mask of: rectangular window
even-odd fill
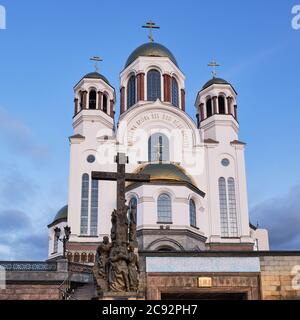
[[[223,237],[227,237],[229,236],[228,219],[227,200],[226,185],[226,181],[224,178],[220,178],[219,181],[219,193],[220,209],[221,229],[221,236]]]
[[[97,236],[98,228],[98,180],[92,180],[91,197],[91,212],[90,231],[90,235],[93,236]]]
[[[81,202],[81,226],[80,231],[81,235],[87,235],[88,233],[88,216],[89,188],[89,176],[88,174],[84,174],[82,177],[82,183]]]

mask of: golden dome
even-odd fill
[[[202,196],[206,195],[202,191],[197,188],[196,184],[192,178],[187,174],[183,168],[177,165],[170,163],[152,163],[150,164],[141,165],[136,171],[136,173],[146,174],[150,175],[150,183],[155,183],[160,182],[174,184],[181,184],[185,185],[189,187]],[[130,187],[133,185],[131,183]]]

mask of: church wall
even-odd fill
[[[212,139],[217,141],[221,143],[227,143],[238,139],[238,126],[236,122],[233,117],[226,115],[215,115],[207,119],[202,122],[201,127],[204,131],[204,139]]]
[[[220,143],[211,143],[205,144],[206,148],[206,174],[207,184],[209,187],[206,197],[207,197],[210,220],[210,233],[212,242],[224,242],[229,241],[225,238],[221,240],[220,212],[219,199],[219,192],[218,179],[223,176],[226,180],[232,177],[235,181],[235,188],[237,211],[238,235],[240,239],[236,239],[236,242],[254,243],[250,236],[248,206],[246,179],[244,151],[244,145],[238,144],[235,145],[231,144],[233,138],[229,138],[227,133],[227,137],[222,139],[221,141],[217,140]],[[221,163],[221,161],[226,158],[230,161],[229,167],[224,167]],[[233,131],[232,127],[230,130]]]
[[[202,209],[203,198],[185,186],[178,186],[169,184],[161,185],[144,185],[132,191],[138,196],[138,208],[137,227],[138,229],[145,228],[160,228],[160,224],[158,224],[157,211],[157,200],[160,194],[165,193],[169,194],[172,199],[172,223],[170,226],[171,229],[177,229],[190,228],[189,211],[189,199],[191,198],[195,199],[197,214],[197,227],[200,229],[194,231],[203,234],[203,228],[205,224],[205,214]],[[133,193],[129,192],[128,196]]]
[[[90,187],[91,185],[91,171],[116,171],[113,159],[115,154],[114,149],[114,142],[110,140],[113,134],[112,129],[113,123],[111,118],[104,114],[102,115],[110,120],[105,123],[99,116],[99,111],[88,110],[89,114],[83,114],[88,111],[82,111],[76,118],[74,124],[75,134],[78,129],[81,125],[86,136],[82,140],[78,141],[77,139],[71,138],[71,153],[70,164],[69,187],[69,198],[68,203],[69,207],[68,218],[68,223],[72,229],[71,241],[90,242],[92,241],[99,242],[99,238],[95,237],[90,238],[88,234],[82,237],[80,233],[81,201],[81,197],[82,175],[86,173],[90,176]],[[116,196],[115,183],[107,181],[99,181],[98,214],[98,234],[101,238],[110,233],[111,224],[110,219],[112,210],[115,208],[115,198]],[[95,163],[90,163],[86,160],[89,155],[94,155],[96,159]],[[89,188],[89,199],[91,199],[91,188]],[[105,139],[105,135],[109,136],[109,140]],[[90,209],[89,211],[89,223],[90,221]],[[87,117],[84,119],[80,119],[80,117]]]

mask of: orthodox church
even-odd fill
[[[126,167],[126,173],[142,173],[151,175],[150,182],[126,182],[127,209],[136,211],[138,245],[140,251],[171,252],[236,251],[269,251],[268,232],[253,226],[249,221],[245,163],[245,143],[239,140],[239,129],[237,93],[231,83],[215,75],[195,95],[195,114],[191,116],[185,112],[185,76],[172,52],[162,45],[152,41],[140,46],[130,54],[120,75],[120,119],[114,119],[117,108],[116,91],[107,78],[97,71],[85,75],[74,87],[74,101],[73,134],[70,138],[69,196],[67,205],[58,212],[49,227],[49,261],[62,255],[63,248],[56,236],[59,229],[63,231],[67,224],[71,229],[67,256],[69,261],[90,264],[94,262],[97,247],[104,237],[111,234],[111,215],[116,206],[116,182],[92,180],[92,171],[116,172],[115,156],[119,152],[125,153],[130,161]]]

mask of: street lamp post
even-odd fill
[[[71,228],[69,226],[65,226],[64,229],[64,235],[62,239],[61,236],[61,229],[58,227],[54,229],[55,233],[55,238],[56,236],[57,241],[61,241],[63,244],[63,258],[66,258],[66,245],[69,240],[71,233]]]

